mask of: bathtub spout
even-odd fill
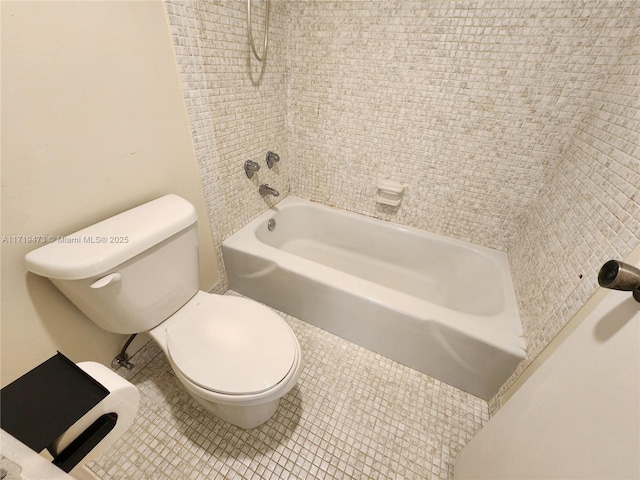
[[[259,193],[264,196],[269,195],[271,195],[275,197],[279,196],[279,192],[271,187],[268,186],[268,184],[261,184],[259,188]]]

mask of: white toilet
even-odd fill
[[[245,429],[253,428],[267,421],[277,409],[280,398],[290,391],[296,383],[302,368],[300,346],[292,330],[280,316],[266,307],[248,299],[210,294],[199,290],[197,217],[195,209],[189,202],[176,195],[168,195],[127,211],[32,251],[26,255],[27,268],[32,272],[49,278],[76,306],[101,328],[115,333],[130,334],[148,331],[165,353],[177,376],[192,396],[210,412],[231,423]]]

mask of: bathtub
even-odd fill
[[[506,253],[329,207],[295,197],[289,196],[224,241],[222,246],[224,261],[231,289],[483,399],[491,398],[525,356],[525,346]],[[270,231],[269,224],[273,219],[275,227]]]

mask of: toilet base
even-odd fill
[[[278,408],[280,399],[278,399],[257,405],[245,406],[235,406],[210,402],[191,393],[191,395],[196,401],[209,412],[227,422],[244,429],[252,429],[261,425],[271,418]]]

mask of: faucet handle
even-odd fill
[[[269,151],[268,150],[266,157],[266,161],[268,168],[272,168],[275,162],[279,162],[280,161],[280,157],[276,153]]]
[[[254,172],[255,172],[259,171],[260,167],[261,166],[257,163],[251,160],[247,160],[244,164],[244,170],[248,178],[252,178]]]

